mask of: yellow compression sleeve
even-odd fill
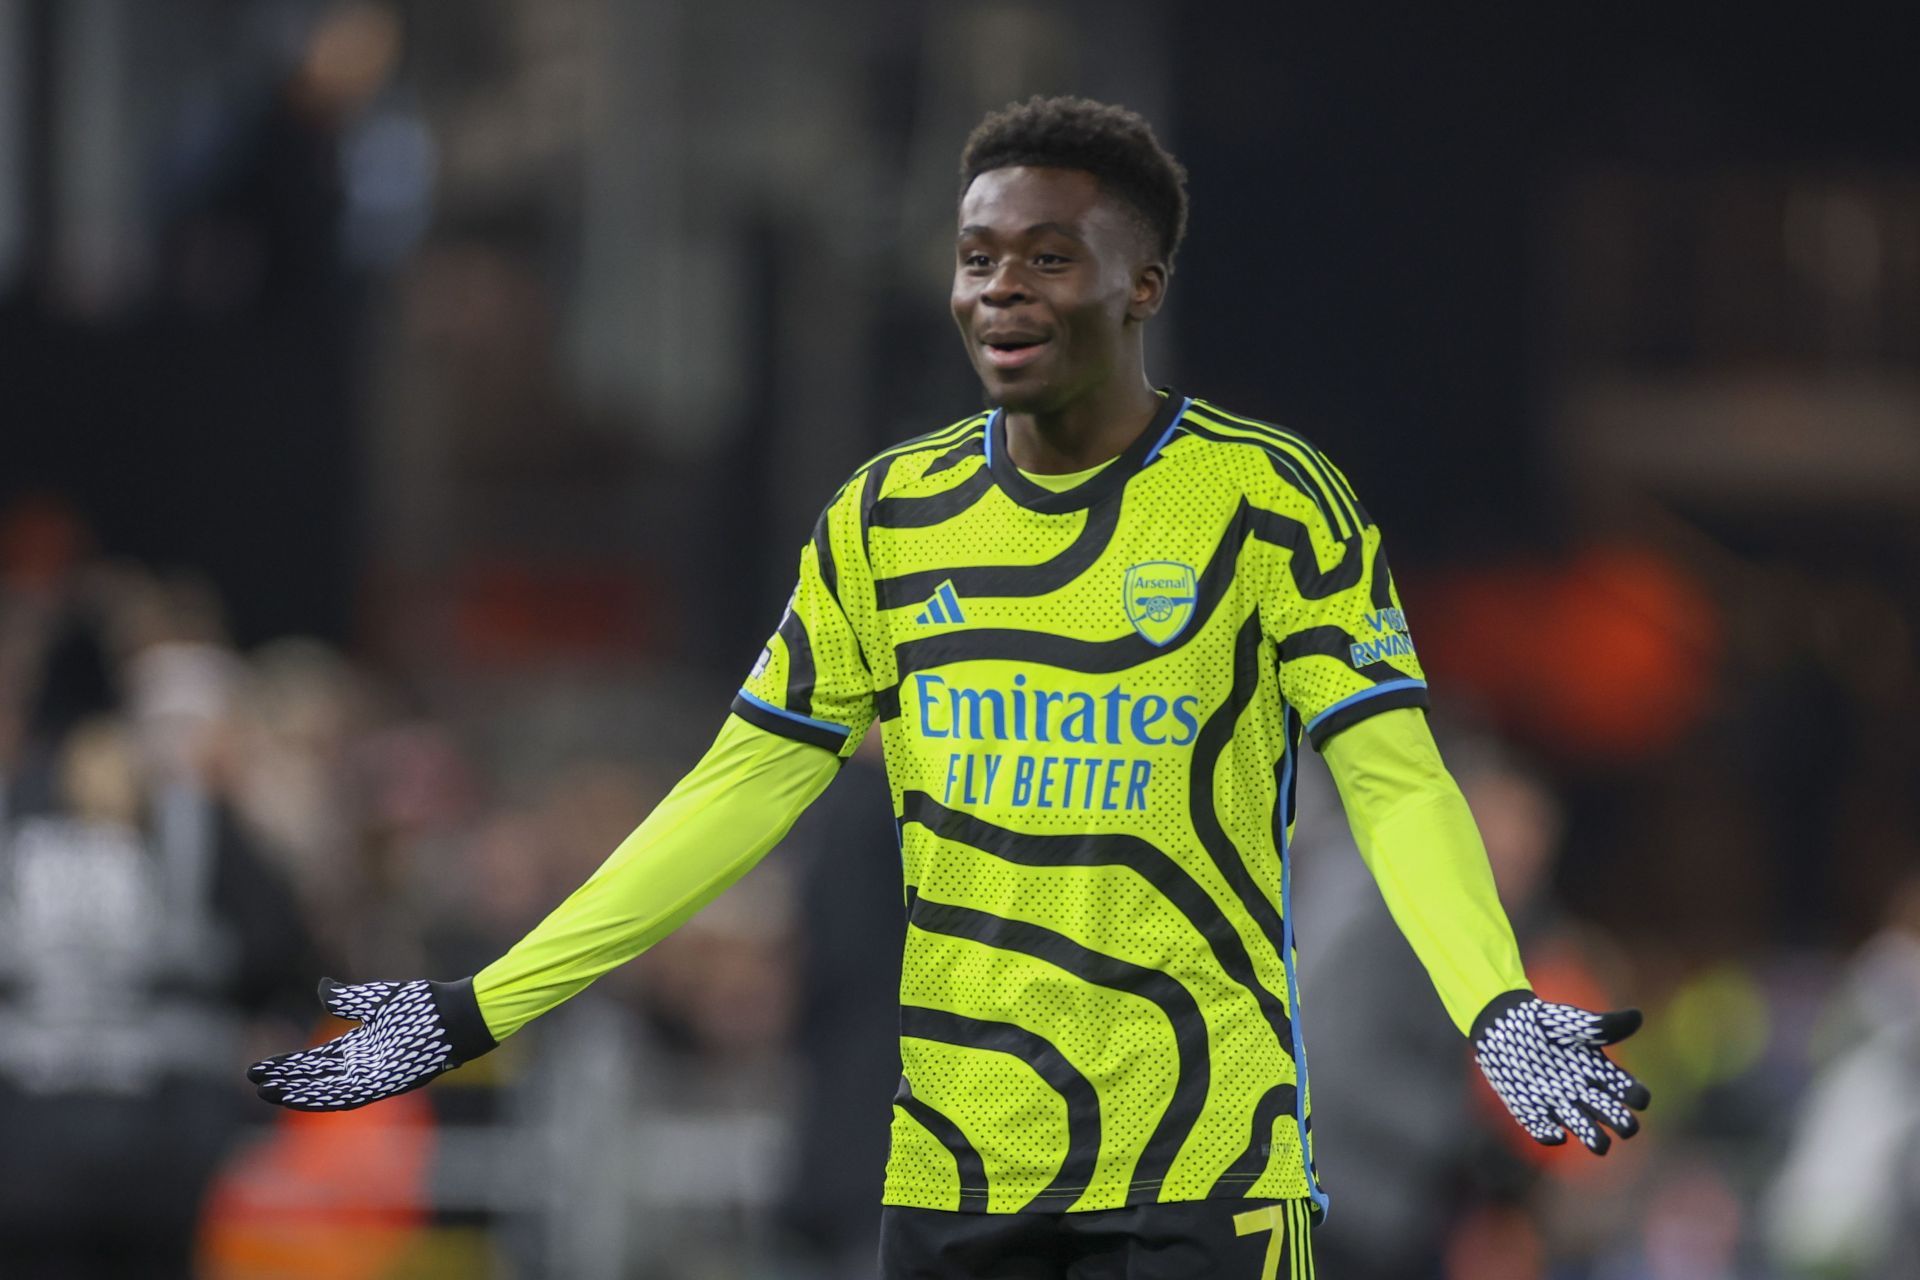
[[[711,749],[586,881],[516,945],[474,977],[474,992],[489,1031],[500,1041],[663,938],[749,870],[774,846],[838,772],[839,760],[833,752],[771,733],[730,714]]]
[[[1490,999],[1507,991],[1530,988],[1510,923],[1500,903],[1483,843],[1465,798],[1444,766],[1421,708],[1400,708],[1376,714],[1337,733],[1323,748],[1361,853],[1395,921],[1427,971],[1453,1022],[1465,1034]]]

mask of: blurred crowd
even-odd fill
[[[0,1275],[11,1277],[162,1275],[615,1275],[650,1253],[692,1258],[744,1212],[776,1232],[791,1071],[795,858],[747,883],[633,971],[608,978],[522,1053],[516,1043],[452,1085],[360,1119],[298,1117],[259,1105],[241,1075],[250,1060],[327,1034],[312,993],[319,975],[468,975],[505,949],[612,849],[664,789],[659,761],[578,751],[565,759],[508,747],[495,768],[479,735],[463,736],[333,648],[300,638],[239,650],[205,579],[99,557],[86,524],[60,500],[35,496],[0,515],[0,1108],[15,1139],[0,1157]],[[880,1149],[893,1075],[883,1053],[867,1070]],[[874,827],[887,854],[872,881],[898,896],[882,790]],[[877,1161],[859,1187],[863,1207],[877,1197]],[[659,1215],[643,1241],[635,1199]]]

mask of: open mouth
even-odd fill
[[[983,347],[988,362],[998,369],[1019,368],[1037,359],[1050,343],[1045,339],[1022,338],[1007,338],[984,342]]]

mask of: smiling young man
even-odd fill
[[[1310,1276],[1309,1225],[1327,1209],[1315,1162],[1289,882],[1294,766],[1304,738],[1328,758],[1368,867],[1490,1083],[1534,1138],[1607,1150],[1606,1125],[1631,1136],[1646,1092],[1600,1051],[1638,1025],[1637,1013],[1595,1014],[1533,997],[1466,804],[1441,763],[1425,721],[1426,687],[1375,525],[1338,468],[1299,435],[1150,383],[1141,334],[1164,300],[1186,219],[1185,174],[1131,111],[1062,97],[1012,106],[981,123],[964,151],[951,311],[993,409],[885,451],[857,470],[827,506],[801,554],[798,587],[710,752],[591,879],[510,952],[469,981],[322,985],[328,1008],[365,1024],[324,1046],[257,1063],[251,1073],[265,1099],[306,1110],[351,1108],[410,1088],[484,1051],[669,932],[759,859],[830,780],[876,718],[881,723],[906,880],[907,932],[901,984],[901,1064],[886,1185],[881,1267],[886,1277],[1176,1278]]]

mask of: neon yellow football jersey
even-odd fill
[[[1299,435],[1166,391],[1162,411],[1126,452],[1078,486],[1056,493],[1012,465],[1000,415],[979,415],[884,452],[857,471],[825,510],[802,554],[795,595],[732,709],[759,727],[847,754],[879,717],[899,832],[909,916],[900,993],[902,1081],[895,1100],[887,1204],[977,1211],[1094,1210],[1162,1201],[1241,1197],[1324,1198],[1315,1175],[1286,859],[1296,751],[1378,711],[1425,704],[1426,688],[1375,527],[1340,471]]]

